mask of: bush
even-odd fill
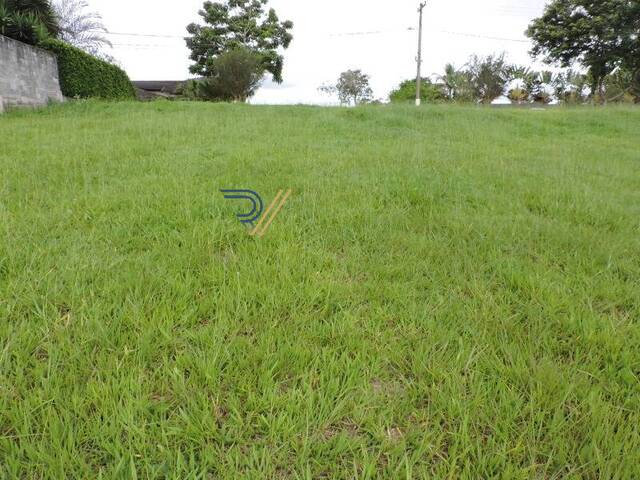
[[[126,73],[118,67],[90,55],[79,49],[59,40],[50,39],[43,42],[39,46],[55,53],[58,59],[59,79],[62,92],[66,97],[77,98],[130,99],[135,98],[135,93],[132,85]]]
[[[421,101],[428,103],[435,103],[445,101],[446,97],[441,87],[438,85],[433,84],[429,78],[422,78],[421,83]],[[402,82],[399,87],[390,93],[390,101],[393,103],[398,103],[414,101],[416,97],[416,80],[414,79]]]
[[[226,52],[214,59],[210,67],[211,76],[187,81],[178,92],[183,98],[193,100],[217,101],[228,102],[244,102],[255,94],[261,83],[264,73],[264,68],[258,55],[245,48],[238,48]]]
[[[56,37],[60,32],[58,20],[50,0],[27,1],[23,0],[0,0],[0,35],[6,36],[13,39],[32,45],[37,45],[43,40]]]
[[[264,73],[264,68],[261,64],[261,59],[259,55],[245,48],[237,48],[222,54],[215,59],[212,66],[212,76],[204,79],[200,84],[200,91],[203,98],[207,100],[217,100],[239,102],[244,102],[255,94],[261,83]]]
[[[202,79],[190,79],[185,82],[177,88],[176,94],[179,96],[179,99],[193,101],[201,100],[199,89],[199,85]]]

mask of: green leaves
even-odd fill
[[[57,19],[49,1],[47,0],[0,0],[0,34],[32,45],[36,45],[51,36],[56,36],[59,31]]]
[[[533,21],[526,34],[533,39],[534,45],[531,53],[536,56],[543,56],[547,62],[558,63],[566,67],[577,61],[589,68],[592,79],[592,88],[600,97],[604,96],[604,78],[618,67],[624,67],[633,72],[640,72],[640,43],[637,38],[640,33],[640,7],[637,1],[619,0],[555,0],[546,7],[543,16]]]
[[[404,81],[394,90],[390,94],[390,101],[394,103],[413,102],[416,97],[416,79]],[[439,86],[433,84],[429,78],[422,78],[421,83],[421,99],[423,102],[432,103],[446,100],[445,99],[445,95],[439,87]]]
[[[57,54],[61,90],[66,97],[77,98],[134,99],[134,91],[127,75],[122,69],[90,55],[79,49],[59,40],[47,40],[41,46]]]
[[[483,103],[489,104],[502,95],[509,80],[509,66],[505,60],[504,54],[499,55],[491,55],[483,58],[475,56],[472,56],[467,66],[467,73],[469,80],[471,89],[474,93],[474,97]]]
[[[264,72],[260,56],[245,48],[237,48],[221,55],[214,60],[212,67],[215,75],[196,82],[195,89],[195,97],[206,100],[243,102],[254,95],[262,80]]]
[[[337,94],[339,100],[342,105],[358,105],[368,103],[373,99],[373,92],[370,86],[370,79],[369,75],[365,74],[360,70],[349,70],[342,73],[335,85],[324,85],[319,88],[320,92],[330,95]]]
[[[280,21],[274,9],[265,12],[266,0],[229,0],[225,2],[205,2],[198,14],[203,18],[205,25],[191,24],[186,27],[190,37],[185,39],[188,47],[191,51],[190,59],[195,62],[190,68],[191,73],[208,77],[215,75],[214,69],[215,59],[222,54],[240,47],[247,49],[258,55],[264,69],[273,75],[274,81],[281,83],[284,59],[278,50],[288,48],[293,38],[290,32],[294,24],[290,21]]]

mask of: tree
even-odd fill
[[[422,78],[421,83],[421,100],[426,103],[432,103],[444,101],[448,99],[447,95],[443,92],[444,86],[433,84],[429,78]],[[414,101],[416,97],[416,79],[411,79],[403,82],[394,90],[390,94],[390,100],[394,103]]]
[[[640,92],[635,91],[635,87],[631,72],[622,68],[618,68],[604,79],[604,84],[605,98],[607,102],[634,102],[636,98],[638,98]]]
[[[264,74],[264,68],[259,55],[245,48],[237,48],[221,55],[214,60],[212,67],[212,76],[203,79],[197,83],[196,94],[199,98],[207,100],[214,100],[240,102],[244,102],[254,94],[260,85]]]
[[[554,0],[546,6],[543,16],[534,20],[527,30],[527,35],[535,42],[531,53],[535,56],[543,56],[548,63],[559,63],[565,68],[576,62],[580,63],[589,69],[592,93],[599,99],[604,99],[604,78],[618,67],[629,69],[632,81],[640,83],[640,2],[627,0]]]
[[[27,43],[35,45],[49,37],[57,37],[59,33],[59,28],[57,18],[49,0],[0,0],[0,34]]]
[[[87,12],[88,3],[84,0],[59,0],[53,6],[59,22],[60,33],[59,38],[95,56],[104,58],[110,60],[109,56],[104,54],[103,49],[107,46],[112,46],[108,39],[102,34],[108,32],[102,22],[102,18],[97,12]]]
[[[527,87],[532,81],[532,79],[536,74],[536,72],[532,71],[529,67],[523,66],[512,65],[508,67],[508,75],[510,87],[507,96],[513,103],[520,104],[528,103],[529,99],[530,93]]]
[[[551,71],[544,71],[540,72],[533,72],[526,80],[526,88],[529,94],[529,97],[532,102],[537,103],[547,104],[551,102],[555,84],[556,82],[556,77]]]
[[[465,72],[457,70],[453,64],[449,63],[444,66],[445,68],[444,75],[440,75],[438,78],[444,85],[447,98],[451,100],[469,100],[469,79]]]
[[[485,104],[490,104],[497,98],[504,94],[505,89],[509,79],[509,66],[505,63],[504,54],[495,56],[493,55],[482,58],[473,55],[467,65],[466,71],[470,82],[471,89],[476,100]]]
[[[204,26],[193,23],[187,26],[187,31],[191,36],[185,39],[188,47],[191,51],[190,59],[195,62],[190,68],[191,73],[206,77],[215,76],[215,60],[224,53],[240,48],[245,48],[259,56],[263,70],[272,74],[277,83],[282,83],[283,56],[279,54],[279,48],[288,49],[293,37],[289,31],[294,27],[291,21],[280,21],[274,9],[270,9],[266,14],[264,7],[269,0],[227,0],[223,2],[205,1],[199,14],[205,22]]]
[[[372,101],[373,93],[369,83],[369,76],[360,70],[349,70],[342,73],[335,85],[324,86],[320,87],[320,91],[329,94],[337,94],[341,104],[346,105],[358,105]]]
[[[527,103],[529,98],[529,94],[525,88],[519,87],[514,88],[510,89],[507,96],[512,103],[523,104]]]
[[[557,75],[555,85],[555,94],[557,99],[565,103],[575,104],[582,103],[586,100],[589,80],[586,74],[569,69],[569,70]]]

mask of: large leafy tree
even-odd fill
[[[546,6],[543,16],[534,20],[527,30],[527,35],[534,41],[533,56],[543,56],[548,63],[558,63],[565,67],[577,62],[589,68],[592,92],[603,98],[605,78],[619,66],[628,70],[634,80],[640,83],[640,2],[636,0],[554,0]]]
[[[190,68],[191,73],[208,77],[215,76],[216,59],[223,53],[240,48],[245,48],[259,56],[261,64],[267,72],[271,73],[276,82],[282,82],[283,59],[279,49],[287,49],[293,38],[290,31],[293,27],[292,21],[280,21],[274,9],[264,10],[269,0],[228,0],[224,2],[206,1],[199,13],[206,25],[191,24],[186,27],[191,36],[186,38],[187,45],[191,51],[190,59],[195,62]]]

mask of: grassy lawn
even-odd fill
[[[160,102],[148,104],[87,102],[0,116],[0,478],[214,478],[381,478],[638,479],[640,473],[640,108],[530,110],[441,106],[326,109],[307,107],[261,107]],[[223,198],[220,188],[250,188],[262,193],[267,205],[279,189],[293,189],[293,195],[263,238],[252,238],[234,216],[239,205]]]

